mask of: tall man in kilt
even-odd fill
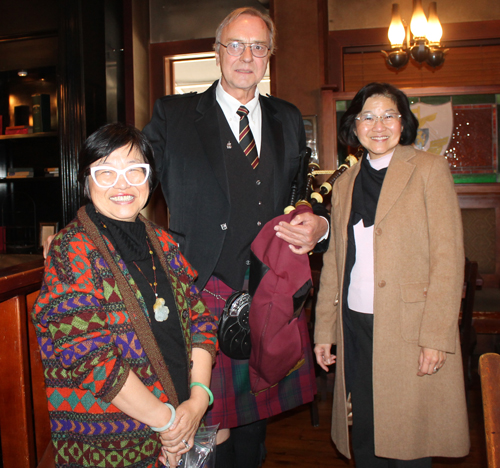
[[[221,69],[221,77],[205,93],[163,97],[156,102],[151,122],[144,129],[154,148],[159,177],[170,214],[169,229],[186,257],[198,272],[197,284],[208,306],[219,318],[227,298],[234,292],[244,288],[250,261],[250,245],[266,222],[283,213],[293,178],[297,172],[301,153],[305,148],[305,133],[300,111],[287,101],[259,95],[257,85],[263,77],[274,46],[275,29],[271,18],[252,8],[240,8],[229,14],[217,28],[215,50],[217,63]],[[267,418],[313,400],[316,389],[312,355],[304,316],[300,320],[304,349],[305,363],[273,387],[255,395],[251,393],[247,360],[233,360],[220,352],[213,371],[211,388],[216,401],[206,417],[206,424],[219,424],[216,467],[221,468],[256,468],[261,464],[265,453],[264,444]],[[328,236],[328,221],[311,213],[297,215],[290,224],[284,223],[276,227],[276,233],[297,255],[306,254],[314,248],[319,240]]]

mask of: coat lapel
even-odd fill
[[[406,186],[415,168],[414,164],[407,162],[416,154],[412,146],[404,146],[398,145],[391,160],[385,177],[377,207],[375,225],[381,222],[394,205]]]
[[[229,201],[229,191],[222,147],[221,146],[221,138],[218,115],[217,102],[215,96],[215,90],[218,82],[216,81],[207,91],[202,94],[196,110],[200,116],[195,120],[195,124],[204,152],[212,167],[216,179]]]
[[[288,193],[289,189],[283,188],[285,168],[285,148],[282,121],[278,118],[276,110],[268,98],[260,96],[260,102],[262,114],[262,147],[264,147],[264,141],[270,149],[270,153],[273,157],[272,161],[274,169],[274,206],[275,210],[280,210],[281,201],[279,195],[283,193]]]
[[[356,178],[360,170],[361,164],[361,159],[357,164],[353,166],[352,170],[346,172],[344,176],[339,178],[335,183],[338,187],[338,204],[335,205],[335,209],[340,210],[339,217],[341,226],[347,226],[348,224],[351,211],[353,186]]]
[[[106,262],[111,271],[120,296],[124,304],[133,327],[140,342],[169,400],[175,408],[179,405],[177,394],[169,371],[158,346],[151,327],[149,317],[144,301],[139,301],[142,296],[127,269],[112,245],[101,236],[98,229],[86,213],[86,207],[81,207],[76,215],[84,227],[86,233]],[[156,252],[160,259],[163,255],[163,252]],[[154,240],[159,243],[155,235]]]

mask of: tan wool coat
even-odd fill
[[[461,457],[468,453],[470,446],[458,328],[458,317],[463,285],[464,263],[463,236],[460,210],[447,160],[443,157],[416,150],[410,146],[397,146],[386,173],[377,207],[374,229],[374,278],[373,382],[375,454],[381,457],[406,460],[432,456]],[[316,310],[315,344],[337,344],[337,358],[332,421],[332,438],[340,452],[350,458],[343,355],[342,292],[347,245],[347,228],[350,215],[354,181],[361,167],[359,162],[343,174],[334,185],[332,199],[331,239],[329,249],[325,255]],[[438,373],[417,377],[418,362],[421,346],[448,352],[447,361]]]

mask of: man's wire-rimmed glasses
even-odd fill
[[[127,183],[132,186],[139,186],[144,184],[148,179],[150,171],[150,164],[134,164],[124,169],[117,169],[107,166],[99,166],[91,167],[90,171],[92,178],[97,185],[102,188],[109,188],[114,186],[117,182],[120,175],[123,175]]]
[[[232,56],[241,56],[244,52],[247,46],[249,47],[253,56],[257,58],[263,58],[267,56],[270,48],[266,45],[261,43],[246,43],[237,41],[233,41],[225,45],[220,42],[218,44],[226,48],[228,54]]]

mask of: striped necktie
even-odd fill
[[[240,106],[236,113],[240,116],[239,139],[239,143],[245,155],[250,162],[253,169],[257,167],[259,163],[258,155],[254,138],[249,126],[249,122],[248,115],[249,112],[247,108],[243,106]]]

